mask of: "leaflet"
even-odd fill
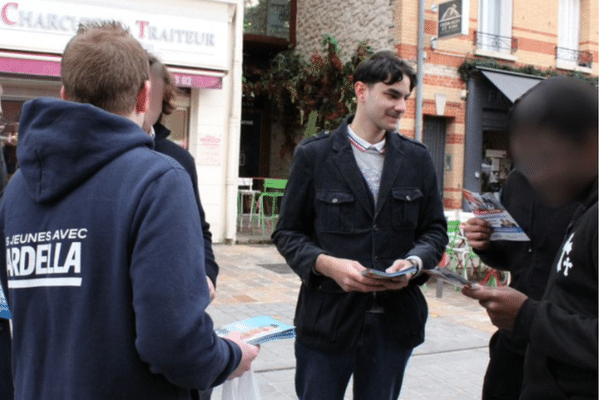
[[[231,332],[240,332],[244,341],[252,345],[256,345],[268,342],[286,339],[291,339],[295,338],[295,327],[284,323],[270,316],[259,316],[232,323],[215,329],[215,333],[220,337],[224,337]]]
[[[477,287],[479,284],[470,281],[462,276],[446,268],[441,267],[437,267],[433,269],[423,269],[422,272],[426,273],[431,276],[455,286],[463,287],[467,286],[472,287]]]
[[[8,306],[6,299],[3,292],[2,288],[0,286],[0,318],[7,319],[11,319],[11,315]]]
[[[479,194],[463,189],[464,195],[470,208],[475,215],[477,217],[488,221],[493,230],[491,235],[490,240],[495,241],[501,240],[512,241],[529,241],[529,238],[522,229],[499,201],[490,193]]]
[[[413,266],[414,267],[408,268],[403,270],[390,273],[383,271],[372,269],[367,269],[362,271],[361,274],[365,276],[368,276],[379,279],[391,279],[403,276],[409,274],[413,274],[417,272],[417,268]]]

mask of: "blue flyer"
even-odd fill
[[[215,330],[215,331],[221,338],[232,332],[241,332],[243,340],[250,344],[256,345],[272,341],[287,339],[293,339],[295,336],[295,330],[294,326],[286,324],[270,316],[258,316],[226,325]]]
[[[7,319],[11,319],[11,315],[8,306],[7,302],[1,287],[0,288],[0,318]]]

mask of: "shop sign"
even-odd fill
[[[438,4],[438,39],[441,39],[463,34],[464,35],[468,35],[468,22],[469,13],[468,6],[469,0],[453,0]]]
[[[62,54],[67,43],[76,32],[80,23],[98,20],[115,20],[123,23],[145,48],[152,52],[167,64],[173,65],[224,70],[228,68],[229,53],[228,32],[228,15],[223,14],[203,12],[196,7],[185,10],[186,16],[153,13],[139,10],[145,3],[122,2],[123,8],[109,7],[105,5],[92,5],[81,2],[74,2],[27,0],[4,2],[0,0],[0,48],[13,50],[54,54]]]

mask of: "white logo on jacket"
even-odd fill
[[[13,289],[56,286],[81,286],[82,282],[81,273],[81,264],[82,244],[87,237],[88,230],[84,228],[74,228],[72,229],[62,229],[51,231],[12,235],[5,238],[6,244],[6,266],[8,278],[8,288]]]
[[[574,266],[570,258],[570,254],[573,248],[573,244],[574,232],[566,242],[563,247],[562,253],[558,263],[557,264],[557,274],[564,266],[564,270],[563,272],[564,276],[568,276],[569,271]]]

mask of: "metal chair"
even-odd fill
[[[253,220],[253,215],[257,198],[260,193],[260,191],[252,189],[253,185],[253,178],[238,178],[238,196],[237,207],[238,211],[237,218],[237,222],[238,230],[241,230],[243,227],[243,222],[245,206],[245,202],[249,201],[250,203],[248,217],[248,228],[250,228]]]
[[[279,216],[279,201],[284,195],[285,188],[287,184],[287,180],[283,179],[264,179],[263,191],[259,196],[256,205],[258,210],[256,214],[261,230],[261,234],[265,236],[267,222],[269,222],[271,229]]]

